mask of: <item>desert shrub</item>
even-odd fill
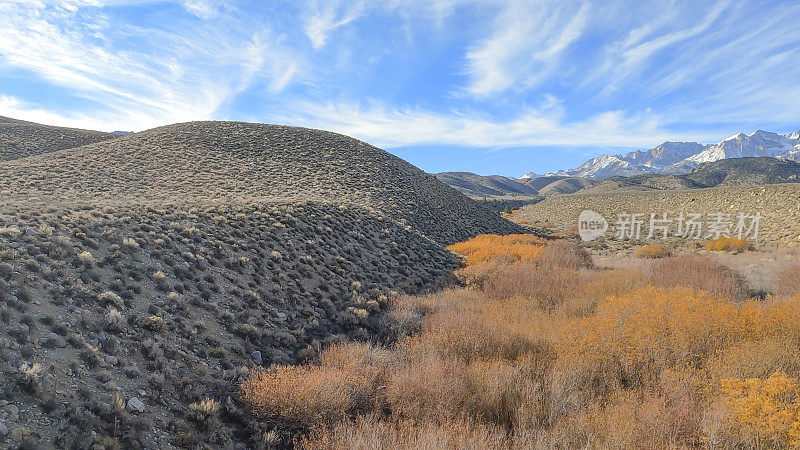
[[[765,379],[754,378],[742,379],[734,378],[720,380],[720,391],[729,409],[728,415],[729,427],[726,443],[754,448],[780,448],[800,446],[800,383],[797,378],[787,376],[780,372],[775,372]]]
[[[551,309],[559,305],[576,291],[580,285],[574,281],[581,275],[574,270],[558,268],[546,270],[542,269],[536,264],[519,264],[498,269],[483,282],[483,292],[491,298],[501,299],[516,296],[521,296],[529,299],[539,307],[547,309]]]
[[[748,297],[749,291],[744,280],[739,274],[708,257],[698,256],[679,256],[662,259],[653,266],[649,279],[650,283],[656,286],[665,287],[684,286],[704,290],[712,294],[736,300],[743,300]]]
[[[544,357],[549,351],[548,345],[537,330],[529,330],[530,324],[537,321],[531,317],[538,314],[530,309],[526,301],[511,300],[493,303],[484,308],[474,304],[474,309],[468,306],[459,310],[452,309],[440,311],[428,316],[420,335],[402,343],[409,352],[430,349],[447,358],[459,360],[468,363],[476,359],[491,359],[500,358],[513,360],[523,355],[533,353]],[[498,312],[489,311],[488,308],[497,308]]]
[[[514,448],[512,441],[507,432],[501,428],[463,419],[435,422],[416,423],[409,420],[394,422],[388,422],[372,417],[365,417],[352,422],[343,422],[331,427],[316,427],[311,434],[298,441],[297,446],[303,449],[315,449],[330,450],[347,448],[364,450],[371,449],[391,449],[424,448],[428,449],[445,448],[469,450],[500,449]]]
[[[576,270],[587,269],[594,267],[593,261],[588,252],[575,243],[564,241],[552,241],[547,244],[542,251],[537,263],[541,270],[551,270],[555,268],[560,268]]]
[[[798,343],[793,339],[786,339],[783,335],[752,339],[748,339],[724,349],[710,358],[706,365],[709,374],[712,379],[737,378],[766,378],[774,372],[781,372],[795,377],[800,376],[800,355],[797,351]]]
[[[544,425],[548,421],[549,400],[546,376],[548,367],[540,358],[526,356],[514,361],[504,360],[485,360],[475,361],[467,367],[467,376],[470,389],[467,408],[470,415],[484,422],[500,425],[510,429],[522,429]]]
[[[643,246],[634,251],[634,257],[639,258],[647,258],[654,259],[667,257],[671,255],[671,253],[668,249],[661,245],[656,243],[652,243]]]
[[[595,314],[577,322],[563,333],[561,351],[554,367],[553,390],[556,417],[587,407],[598,397],[626,386],[645,388],[656,386],[662,371],[678,366],[702,368],[706,359],[743,336],[737,325],[737,307],[732,303],[700,291],[683,288],[666,289],[646,287],[629,296],[611,297],[599,305]]]
[[[718,237],[718,238],[708,241],[705,246],[708,251],[723,251],[733,253],[740,253],[746,251],[754,250],[754,245],[746,239],[740,238],[732,238],[724,236]]]
[[[256,415],[273,424],[289,423],[302,428],[307,428],[320,423],[330,423],[342,419],[354,405],[354,393],[360,384],[353,375],[339,369],[304,366],[279,366],[273,371],[254,370],[249,377],[241,386],[242,399]]]
[[[220,403],[211,398],[205,398],[203,400],[189,404],[188,408],[192,414],[193,419],[205,426],[209,426],[215,423],[220,409]]]
[[[483,234],[466,241],[450,245],[449,249],[465,257],[464,262],[466,266],[484,264],[494,259],[499,259],[508,263],[538,258],[546,241],[539,237],[527,234],[514,234],[502,236]]]
[[[84,251],[82,252],[81,252],[77,255],[80,262],[81,262],[86,265],[90,265],[94,263],[95,259],[93,255],[88,251]]]
[[[359,386],[358,390],[353,391],[352,399],[353,403],[352,407],[356,410],[367,411],[378,408],[382,405],[381,391],[385,386],[390,366],[396,362],[396,357],[393,352],[365,343],[350,343],[346,344],[335,344],[328,348],[319,357],[319,367],[328,370],[335,370],[351,375],[354,379],[358,380]]]
[[[800,294],[800,264],[793,264],[781,271],[776,277],[774,285],[777,293],[783,295],[789,296],[791,295]]]

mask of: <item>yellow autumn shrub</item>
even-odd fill
[[[722,251],[734,253],[740,253],[746,251],[754,250],[754,245],[746,239],[740,238],[733,238],[725,236],[721,236],[706,243],[706,249],[709,251]]]
[[[766,379],[752,378],[744,379],[732,378],[720,380],[721,390],[730,410],[733,433],[743,444],[758,447],[800,447],[800,383],[797,378],[790,377],[780,372],[775,372]]]

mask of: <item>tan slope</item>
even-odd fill
[[[192,122],[167,126],[66,151],[55,152],[0,164],[0,192],[15,201],[42,201],[109,203],[209,203],[244,202],[256,200],[315,201],[353,204],[378,210],[395,220],[406,223],[440,243],[454,242],[482,232],[513,232],[517,228],[414,166],[376,147],[343,135],[317,130],[285,126],[232,122]]]
[[[118,135],[96,131],[50,126],[0,116],[0,161],[17,159],[80,146],[119,137]]]

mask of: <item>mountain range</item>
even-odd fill
[[[759,130],[749,134],[739,133],[713,145],[704,145],[694,142],[666,142],[654,148],[645,151],[639,150],[624,154],[611,155],[605,154],[591,159],[576,168],[556,171],[544,175],[578,177],[601,180],[617,176],[627,177],[646,174],[680,175],[689,173],[700,164],[733,158],[752,157],[772,157],[787,160],[800,161],[800,131],[784,134]],[[530,172],[520,178],[535,178],[537,174]]]

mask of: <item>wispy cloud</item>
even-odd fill
[[[244,33],[233,32],[221,17],[212,22],[193,20],[189,17],[172,19],[171,27],[145,28],[129,24],[109,16],[93,2],[84,0],[79,2],[8,4],[0,6],[0,65],[28,71],[93,102],[96,113],[105,115],[106,126],[145,128],[166,122],[210,118],[221,105],[246,88],[255,77],[262,76],[272,80],[270,84],[273,91],[280,91],[288,85],[298,70],[297,57],[274,44],[276,39],[267,28],[252,27]],[[194,14],[209,15],[214,7],[208,0],[187,2],[185,6]]]
[[[330,130],[357,137],[373,144],[389,148],[425,144],[442,144],[467,147],[507,148],[512,147],[561,146],[592,146],[615,147],[645,146],[686,137],[687,133],[671,133],[660,128],[660,117],[650,111],[631,114],[620,111],[610,111],[598,114],[583,120],[569,121],[558,107],[541,110],[529,108],[509,120],[499,121],[478,112],[459,112],[435,113],[414,108],[392,109],[380,104],[372,104],[365,107],[354,104],[318,104],[306,103],[297,105],[293,109],[302,113],[285,116],[274,116],[276,120]],[[702,132],[695,132],[690,137],[704,139],[710,137]]]
[[[512,86],[521,87],[530,87],[549,74],[559,65],[561,55],[582,35],[588,25],[589,4],[577,5],[571,2],[549,1],[528,2],[515,0],[510,2],[500,13],[496,19],[491,36],[479,45],[471,49],[466,55],[468,71],[472,83],[466,88],[472,94],[484,96],[504,91]]]
[[[363,1],[358,1],[350,2],[339,0],[312,0],[309,4],[307,15],[304,20],[304,30],[314,48],[318,49],[324,46],[329,34],[335,29],[347,24],[355,19],[362,14],[366,6]]]

